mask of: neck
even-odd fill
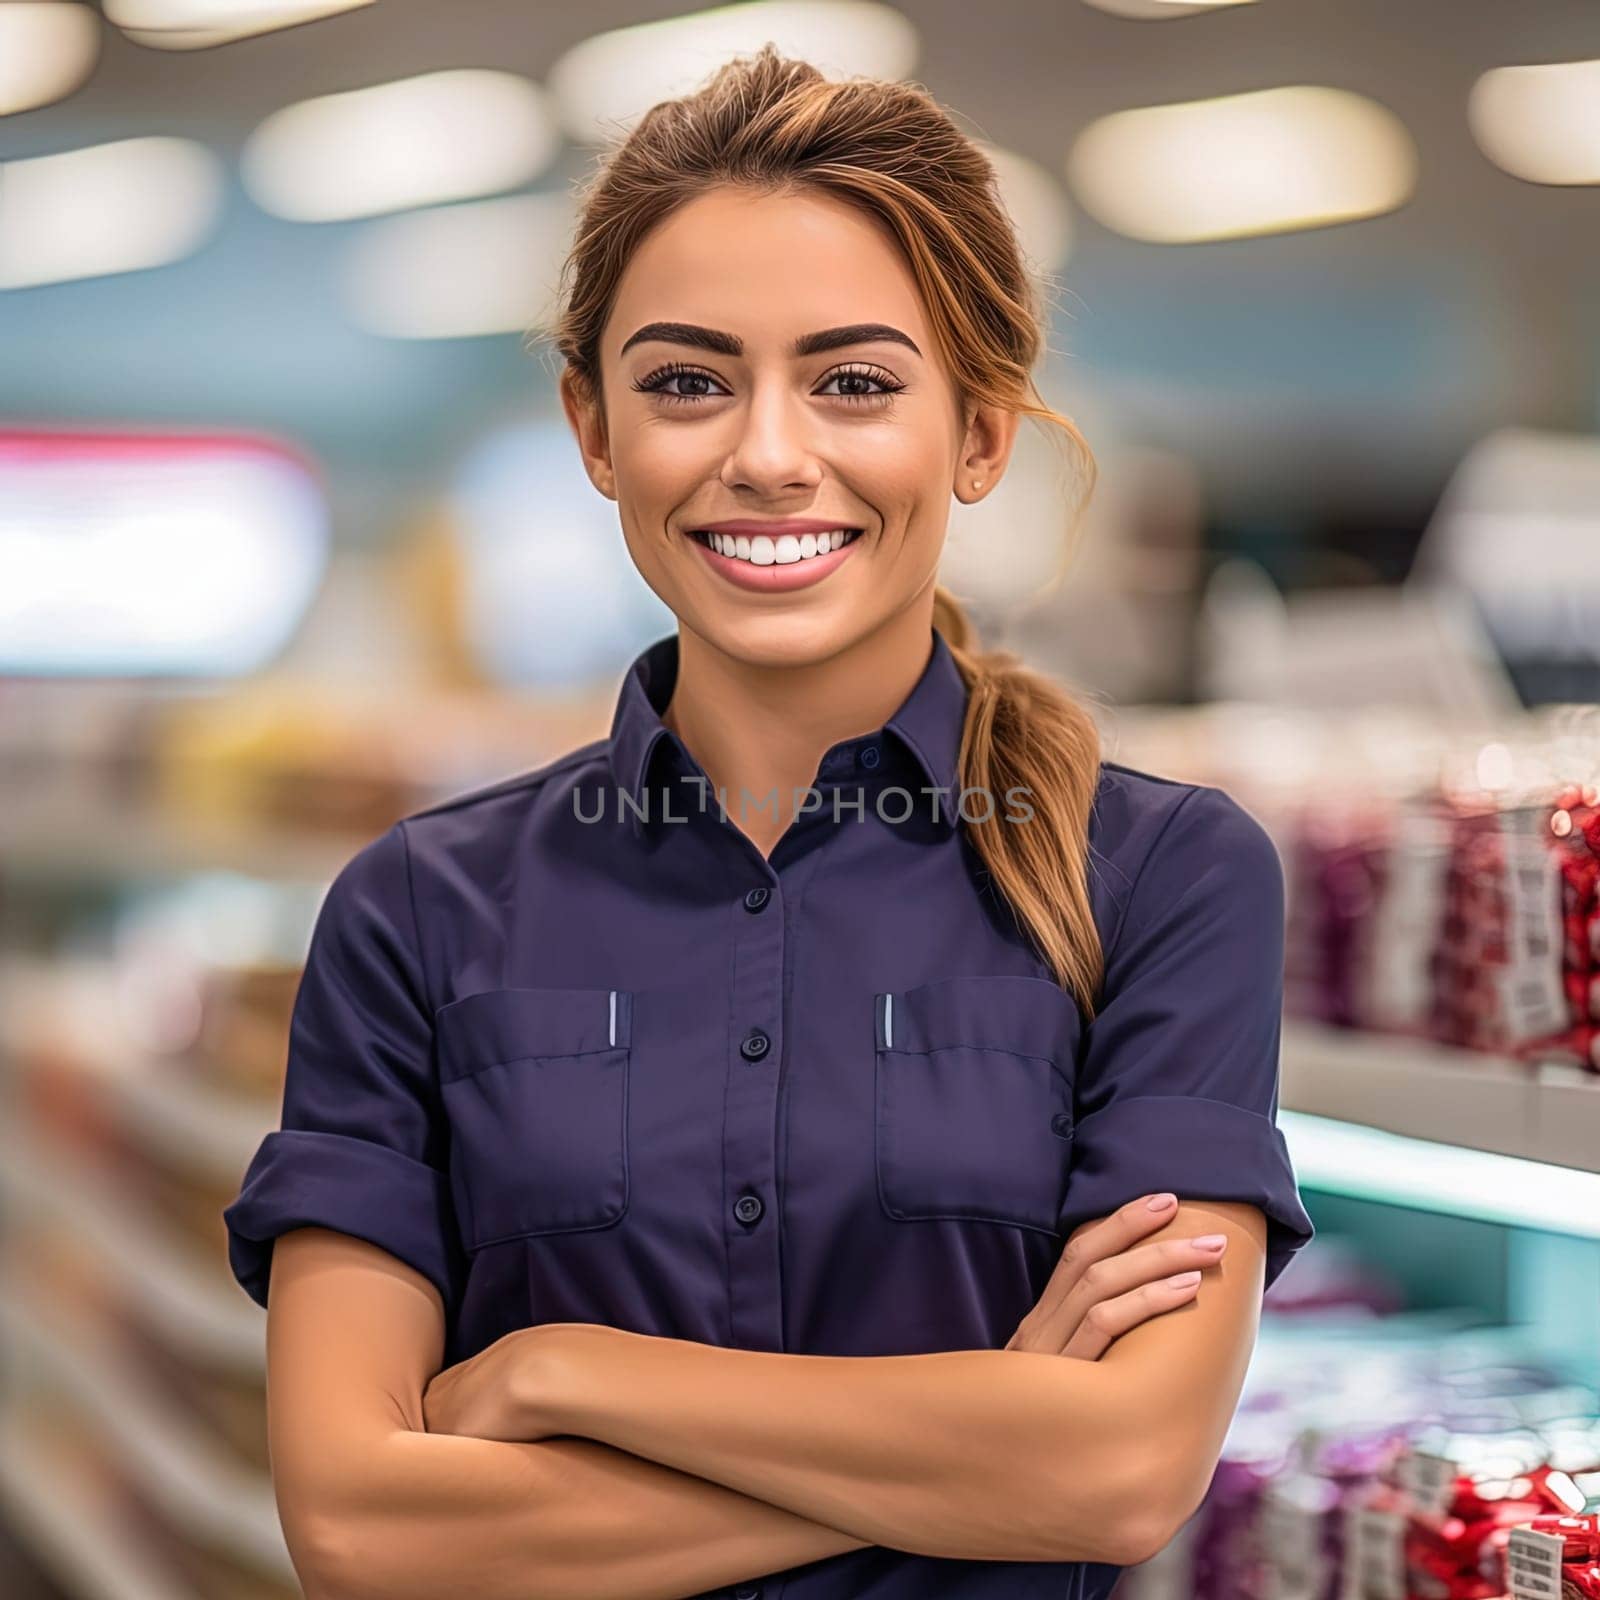
[[[905,700],[926,668],[933,639],[931,605],[907,609],[850,647],[821,659],[795,664],[752,664],[725,653],[702,636],[680,626],[677,679],[662,721],[681,738],[709,778],[715,798],[726,804],[729,819],[768,853],[794,817],[796,796],[815,781],[822,756],[835,743],[878,730]]]

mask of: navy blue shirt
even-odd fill
[[[1089,1025],[999,904],[960,822],[957,762],[967,691],[937,629],[923,675],[883,728],[830,747],[813,782],[819,804],[787,829],[768,857],[720,811],[703,770],[662,720],[678,671],[675,633],[641,651],[622,683],[609,735],[533,771],[414,812],[360,850],[338,873],[320,909],[292,1016],[281,1127],[265,1136],[226,1215],[233,1274],[265,1306],[274,1238],[308,1223],[366,1238],[429,1277],[445,1300],[449,1365],[530,1324],[575,1320],[736,1348],[853,1356],[1003,1347],[1044,1288],[1072,1228],[1148,1191],[1254,1203],[1267,1215],[1269,1285],[1313,1234],[1275,1118],[1283,973],[1284,875],[1262,825],[1224,792],[1102,762],[1089,840],[1091,899],[1107,962],[1097,1016]],[[711,1593],[749,1600],[928,1600],[928,1596],[1091,1600],[1109,1593],[1118,1569],[1108,1564],[958,1561],[870,1546]]]

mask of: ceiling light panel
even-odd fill
[[[105,17],[135,42],[155,48],[184,50],[208,47],[317,20],[372,4],[375,0],[104,0]]]
[[[164,264],[191,254],[212,231],[220,216],[224,187],[222,164],[208,148],[191,140],[162,136],[145,136],[0,164],[0,290],[135,270]]]
[[[1487,158],[1506,172],[1531,182],[1555,185],[1600,184],[1600,60],[1583,61],[1497,67],[1480,76],[1469,95],[1468,120],[1473,136]]]
[[[0,5],[0,116],[25,111],[63,99],[86,81],[99,58],[100,19],[87,5],[63,3],[17,3]]]
[[[626,131],[652,104],[691,92],[733,55],[754,53],[769,39],[781,53],[808,60],[830,77],[859,73],[896,80],[911,73],[920,51],[915,25],[897,9],[867,0],[759,0],[610,30],[583,40],[560,57],[546,77],[564,127],[576,141],[601,144]]]
[[[329,221],[410,209],[517,188],[545,171],[559,150],[560,136],[543,89],[520,75],[488,69],[451,69],[299,102],[273,113],[252,132],[241,154],[241,178],[261,208],[294,221]]]
[[[556,192],[513,196],[432,209],[372,223],[355,242],[344,267],[343,294],[352,319],[369,331],[395,338],[454,338],[526,332],[543,325],[554,303],[560,268],[571,239],[574,218],[571,197]]]
[[[1207,11],[1217,11],[1253,3],[1255,0],[1084,0],[1092,8],[1117,16],[1135,20],[1163,21]]]
[[[1389,110],[1362,96],[1335,88],[1299,85],[1113,113],[1090,124],[1073,144],[1067,162],[1068,179],[1078,202],[1108,228],[1146,242],[1185,243],[1293,231],[1378,215],[1402,205],[1414,192],[1417,170],[1416,146],[1404,124]]]

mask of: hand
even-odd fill
[[[535,1325],[508,1333],[476,1355],[439,1372],[429,1382],[422,1395],[425,1431],[512,1441],[529,1441],[539,1437],[525,1399],[538,1389],[537,1369],[541,1353],[541,1327]]]
[[[1175,1238],[1144,1244],[1137,1242],[1171,1221],[1176,1214],[1175,1199],[1159,1210],[1149,1209],[1150,1196],[1140,1196],[1107,1217],[1084,1222],[1070,1235],[1055,1270],[1036,1306],[1026,1315],[1004,1348],[1045,1352],[1096,1361],[1116,1338],[1138,1324],[1189,1302],[1198,1291],[1200,1273],[1187,1283],[1170,1281],[1172,1276],[1219,1262],[1226,1248],[1225,1235],[1200,1236],[1223,1240],[1220,1247],[1204,1248],[1193,1238]]]

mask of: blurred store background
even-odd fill
[[[289,1010],[315,909],[335,868],[401,813],[601,736],[624,665],[672,619],[638,577],[566,430],[541,329],[580,180],[608,132],[766,38],[827,68],[920,79],[987,144],[1052,308],[1045,396],[1079,420],[1101,464],[1101,485],[1070,561],[1055,452],[1025,425],[1011,474],[981,508],[956,508],[944,579],[1000,642],[1094,695],[1116,760],[1228,788],[1274,830],[1290,874],[1282,1119],[1320,1236],[1275,1286],[1241,1410],[1207,1502],[1168,1552],[1124,1577],[1118,1600],[1390,1600],[1600,1593],[1600,1544],[1532,1521],[1600,1506],[1600,343],[1600,11],[1591,0],[1034,0],[752,3],[693,13],[661,0],[111,0],[0,4],[0,1593],[12,1600],[279,1600],[296,1595],[265,1468],[262,1315],[228,1275],[220,1213],[278,1108]]]

